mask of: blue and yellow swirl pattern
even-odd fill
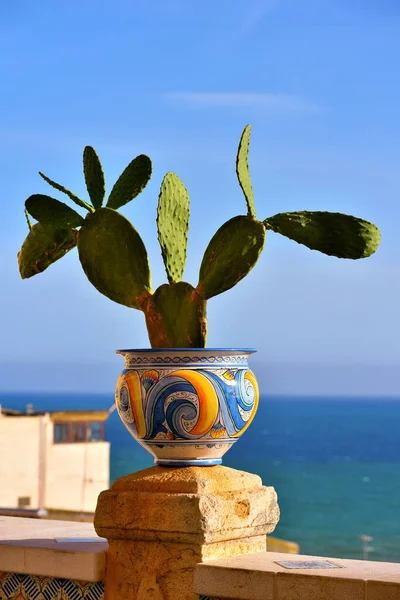
[[[118,380],[116,395],[117,409],[124,423],[134,436],[141,440],[176,440],[197,441],[206,439],[223,441],[228,438],[238,438],[247,428],[253,419],[258,406],[259,393],[256,379],[249,369],[231,369],[219,372],[202,369],[183,369],[164,373],[161,367],[149,371],[125,370]]]

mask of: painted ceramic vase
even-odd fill
[[[248,357],[255,350],[243,349],[189,349],[118,350],[125,359],[125,367],[118,380],[116,388],[116,406],[123,423],[135,439],[155,457],[155,464],[169,466],[204,466],[220,464],[223,456],[249,426],[257,410],[259,397],[258,386],[254,375],[248,366]]]

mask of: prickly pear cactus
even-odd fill
[[[207,334],[206,306],[207,300],[232,288],[249,273],[256,263],[264,247],[267,229],[280,234],[314,250],[342,258],[358,259],[371,255],[379,247],[380,233],[376,226],[359,218],[338,213],[310,212],[281,213],[268,218],[261,222],[257,220],[248,162],[251,127],[246,125],[240,140],[236,158],[236,169],[238,180],[247,204],[247,215],[236,216],[224,223],[212,238],[204,254],[200,269],[197,287],[182,281],[186,257],[190,207],[187,190],[177,175],[169,171],[163,180],[159,196],[157,215],[158,236],[169,283],[162,285],[153,293],[146,249],[139,234],[130,222],[116,211],[138,195],[146,186],[151,176],[153,166],[146,155],[138,155],[126,168],[113,186],[105,208],[105,181],[102,166],[94,149],[88,145],[84,150],[83,167],[90,203],[81,199],[64,187],[40,173],[52,187],[65,194],[76,204],[87,211],[85,218],[65,204],[48,196],[37,194],[27,199],[25,211],[29,232],[18,255],[18,264],[22,278],[27,278],[43,271],[77,245],[80,262],[87,277],[99,292],[115,302],[144,311],[151,347],[205,347]],[[32,226],[29,215],[39,222]]]
[[[157,216],[158,237],[166,270],[169,283],[177,283],[182,279],[186,258],[190,209],[190,204],[188,192],[179,177],[175,173],[169,172],[164,178],[161,187],[159,198]]]
[[[146,302],[143,307],[150,341],[152,347],[162,348],[171,347],[179,348],[194,347],[198,348],[205,347],[207,334],[206,307],[206,301],[198,295],[193,286],[185,282],[161,285],[156,291]]]
[[[150,271],[146,249],[139,234],[128,220],[117,212],[109,208],[97,209],[94,214],[88,214],[78,234],[78,248],[79,258],[83,269],[88,279],[97,290],[115,302],[134,308],[139,309],[151,290]]]
[[[211,240],[206,250],[200,267],[199,280],[196,290],[201,297],[208,299],[226,291],[234,286],[249,273],[256,263],[265,244],[266,233],[264,225],[251,217],[245,216],[237,216],[226,222],[216,233]]]

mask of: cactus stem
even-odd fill
[[[145,312],[147,306],[153,295],[154,294],[150,291],[144,290],[136,299],[138,306],[139,304],[139,309]]]

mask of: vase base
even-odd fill
[[[219,465],[223,462],[221,458],[211,458],[209,459],[199,459],[185,460],[155,459],[155,463],[157,466],[170,467],[179,467],[202,466],[212,466]]]

